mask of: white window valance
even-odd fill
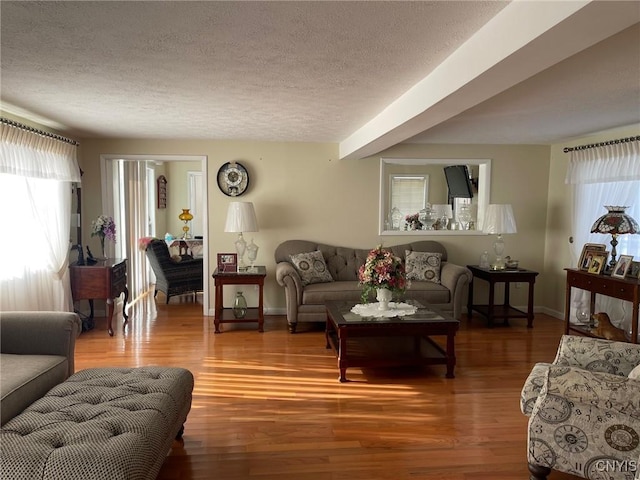
[[[0,173],[23,176],[29,178],[35,178],[50,179],[62,181],[80,182],[80,172],[77,162],[77,146],[73,144],[6,124],[0,122]]]
[[[627,142],[572,151],[565,180],[565,184],[582,184],[633,181],[640,180],[640,141],[631,141]]]

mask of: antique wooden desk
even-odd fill
[[[532,328],[534,316],[533,308],[534,304],[534,283],[538,272],[524,269],[517,269],[493,270],[475,265],[467,265],[467,268],[472,272],[474,280],[478,278],[489,282],[489,297],[487,305],[479,305],[473,304],[473,282],[469,285],[468,302],[468,318],[471,318],[473,309],[487,317],[489,327],[492,327],[494,319],[499,318],[504,319],[504,323],[508,325],[508,318],[527,318],[527,327]],[[528,305],[527,312],[515,308],[510,305],[510,283],[515,282],[525,282],[529,284],[528,297]],[[504,305],[494,305],[495,283],[504,283]]]
[[[266,268],[263,266],[255,266],[255,271],[251,272],[247,271],[241,272],[221,272],[217,269],[214,271],[213,276],[215,283],[215,315],[214,319],[215,333],[220,333],[220,324],[225,323],[248,322],[258,322],[258,331],[263,332],[264,319],[263,298],[263,292],[264,280],[266,276]],[[232,309],[223,307],[223,289],[224,285],[257,285],[259,289],[259,304],[257,308],[248,308],[245,318],[235,318]]]
[[[114,299],[124,292],[123,313],[124,320],[123,328],[128,320],[126,309],[129,294],[127,286],[127,259],[112,259],[98,260],[94,265],[80,265],[74,264],[70,265],[71,288],[74,302],[85,299],[89,301],[90,309],[90,320],[94,317],[93,299],[104,299],[108,306],[108,334],[113,337],[112,321],[114,306]]]

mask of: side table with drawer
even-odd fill
[[[597,294],[611,297],[631,302],[633,307],[630,343],[638,343],[638,319],[640,299],[640,280],[632,278],[619,278],[608,275],[591,273],[573,268],[567,268],[565,308],[565,335],[573,332],[589,336],[596,336],[591,334],[588,326],[572,325],[570,321],[571,292],[573,287],[590,292],[590,299],[589,318],[595,311],[595,302]]]

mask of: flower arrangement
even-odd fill
[[[406,276],[405,267],[401,259],[393,254],[391,250],[378,246],[369,252],[365,262],[359,269],[358,273],[359,283],[363,286],[362,297],[362,301],[366,303],[370,293],[379,288],[386,288],[396,293],[403,293],[406,288]]]
[[[421,230],[423,226],[422,222],[419,219],[419,213],[414,213],[416,214],[411,214],[406,216],[405,219],[406,222],[408,227],[412,230]]]
[[[91,236],[98,236],[100,240],[102,251],[104,257],[104,243],[106,238],[114,242],[116,241],[116,227],[113,218],[109,216],[104,215],[100,215],[96,220],[92,221],[92,231]]]
[[[146,251],[149,244],[156,238],[154,237],[142,237],[138,239],[138,247],[140,251]]]

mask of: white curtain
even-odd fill
[[[120,228],[117,233],[116,256],[128,259],[128,286],[132,302],[140,296],[148,291],[150,287],[150,279],[149,268],[145,252],[139,248],[139,239],[153,235],[150,230],[150,209],[154,205],[149,205],[148,182],[154,175],[149,176],[147,170],[153,162],[117,160],[113,162],[114,192],[114,216],[116,223]]]
[[[572,151],[565,183],[574,185],[573,226],[574,243],[572,244],[573,266],[577,265],[584,243],[599,243],[607,245],[607,250],[611,250],[611,236],[590,232],[593,223],[602,215],[606,213],[605,205],[628,206],[626,212],[636,220],[640,220],[640,141],[622,143]],[[604,296],[596,296],[596,310],[607,312],[614,323],[620,327],[629,328],[631,319],[631,306],[629,302],[624,302]],[[617,254],[633,255],[635,261],[640,261],[640,235],[618,235]],[[589,293],[574,289],[571,308],[571,320],[576,321],[575,311],[579,308],[589,307]]]
[[[71,183],[80,181],[80,174],[76,158],[76,146],[66,142],[1,122],[0,127],[0,221],[3,226],[3,233],[0,237],[0,249],[4,254],[0,276],[0,310],[52,310],[73,311],[73,305],[71,297],[68,267],[70,247]]]

